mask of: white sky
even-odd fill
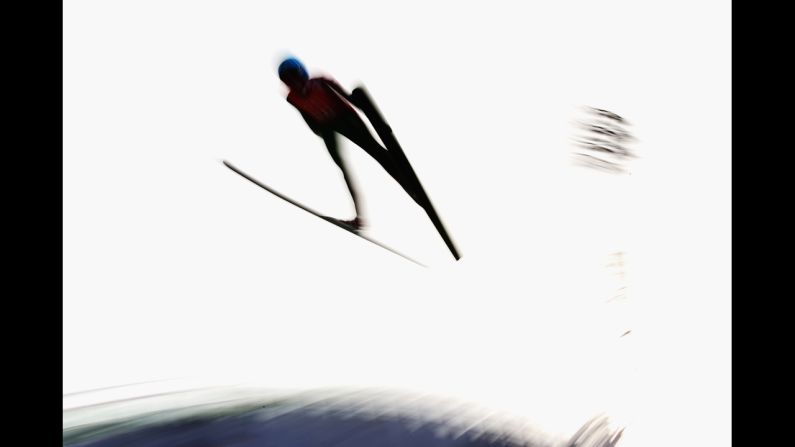
[[[466,395],[521,413],[552,432],[570,433],[602,409],[630,424],[625,445],[730,444],[731,102],[730,6],[728,2],[559,1],[555,2],[370,2],[138,1],[66,1],[64,14],[64,392],[174,377],[203,377],[210,381],[252,380],[270,386],[389,385]],[[303,59],[312,74],[328,73],[350,89],[363,81],[386,117],[464,257],[455,263],[427,217],[365,153],[344,139],[345,152],[366,201],[370,235],[431,266],[426,270],[319,220],[252,185],[219,164],[223,158],[280,191],[320,211],[348,219],[353,211],[340,175],[323,146],[284,98],[285,91],[274,71],[281,55],[289,53]],[[574,167],[569,160],[581,105],[613,110],[630,121],[640,159],[632,164],[632,176],[618,177]],[[613,251],[627,252],[628,301],[606,304],[618,283],[605,266]]]

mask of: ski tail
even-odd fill
[[[419,179],[388,124],[365,89],[361,86],[355,88],[351,94],[351,102],[361,109],[368,118],[381,139],[393,157],[416,189],[426,213],[456,260],[461,258],[460,254],[432,204]]]

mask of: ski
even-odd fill
[[[351,93],[351,102],[362,110],[371,123],[388,150],[416,188],[424,205],[423,208],[455,259],[459,260],[461,256],[435,210],[428,196],[415,173],[405,154],[394,135],[391,128],[381,114],[373,101],[363,87],[357,87]]]
[[[337,219],[323,215],[316,211],[294,200],[257,180],[239,169],[226,160],[222,160],[223,164],[231,170],[251,182],[281,199],[311,214],[351,233],[365,240],[391,252],[421,266],[426,267],[425,265],[395,250],[381,242],[367,236],[357,229]]]

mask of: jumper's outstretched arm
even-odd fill
[[[361,219],[364,215],[361,201],[352,177],[344,161],[340,155],[337,137],[335,132],[329,131],[322,134],[323,139],[328,151],[334,162],[338,166],[342,173],[345,182],[353,203],[357,219]]]

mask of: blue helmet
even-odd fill
[[[308,79],[308,73],[303,64],[295,58],[291,57],[286,59],[280,64],[278,68],[278,72],[280,79],[284,80],[286,75],[291,74],[296,75],[305,80]]]

